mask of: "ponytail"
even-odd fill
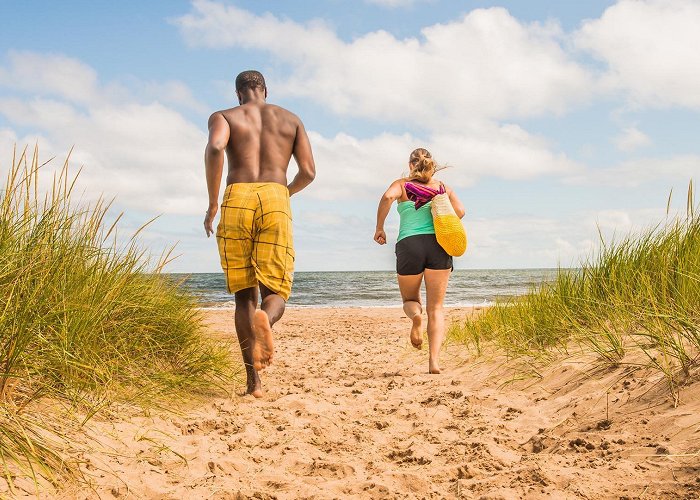
[[[409,159],[412,169],[409,178],[425,184],[429,183],[436,171],[438,166],[432,157],[429,151],[423,148],[418,148],[412,152]]]

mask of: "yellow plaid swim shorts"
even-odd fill
[[[286,301],[291,293],[294,259],[292,223],[289,193],[286,186],[276,183],[235,183],[227,186],[223,198],[220,221],[217,230],[217,239],[222,267],[225,274],[229,293],[233,293],[246,288],[257,287],[259,282],[272,291],[278,294]]]

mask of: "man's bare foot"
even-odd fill
[[[422,346],[423,339],[422,330],[422,319],[421,314],[416,314],[412,319],[413,324],[411,329],[410,338],[411,343],[415,348],[420,350]]]
[[[261,388],[255,388],[257,389],[249,390],[245,393],[248,394],[250,394],[254,396],[256,398],[262,398],[264,394]]]
[[[432,374],[440,374],[441,370],[437,362],[437,361],[430,360],[429,363],[429,373]]]
[[[256,310],[253,321],[253,329],[255,336],[255,345],[253,351],[253,358],[255,370],[259,371],[265,368],[271,364],[273,357],[273,344],[272,331],[267,313],[261,310]]]
[[[261,398],[264,394],[262,390],[261,383],[260,379],[257,373],[251,368],[247,366],[246,372],[247,380],[246,395],[249,394],[253,395],[256,398]]]

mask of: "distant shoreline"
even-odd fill
[[[288,307],[292,308],[365,307],[377,308],[400,307],[402,303],[395,272],[340,272],[306,272],[296,274]],[[492,270],[488,271],[458,270],[451,275],[444,302],[445,306],[464,307],[485,307],[524,295],[543,282],[554,281],[558,271],[540,269],[536,270]],[[171,275],[167,276],[196,298],[198,307],[206,309],[233,308],[234,296],[228,292],[223,273],[203,273],[191,275]]]
[[[401,310],[401,304],[396,304],[380,306],[372,306],[374,305],[362,306],[314,305],[288,305],[285,307],[288,309],[309,310],[310,311],[318,309],[327,310],[340,310],[344,311],[351,310],[355,310],[359,311],[364,310],[385,309],[390,310],[394,309]],[[490,307],[494,304],[472,304],[468,305],[448,305],[444,306],[445,310],[453,311],[458,310],[481,310],[481,309]],[[196,307],[195,309],[200,311],[207,312],[235,310],[235,305],[228,306]]]
[[[580,267],[515,267],[493,268],[454,268],[453,272],[464,272],[462,271],[475,272],[504,271],[556,271],[560,269],[565,270],[573,270],[580,269]],[[318,270],[314,271],[310,270],[300,270],[294,271],[295,275],[298,274],[345,273],[396,273],[396,269],[387,269],[385,270]],[[179,276],[198,275],[219,274],[223,275],[223,271],[217,270],[218,271],[200,272],[186,272],[182,271],[174,272],[162,272],[163,275],[175,275]]]

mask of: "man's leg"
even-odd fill
[[[272,327],[283,315],[285,308],[285,301],[283,297],[288,298],[291,292],[294,264],[291,212],[288,191],[284,185],[275,183],[268,183],[259,189],[260,209],[261,213],[259,219],[260,228],[254,243],[255,269],[261,296],[261,309],[255,313],[254,328],[260,356],[258,360],[261,368],[268,366],[273,361],[273,344]],[[265,286],[263,282],[279,284],[274,291]]]
[[[260,292],[262,297],[261,308],[267,315],[269,319],[270,326],[273,326],[282,316],[285,310],[286,304],[282,297],[269,289],[262,284],[260,284]]]
[[[235,327],[245,367],[247,380],[247,386],[246,393],[251,394],[258,398],[263,396],[261,382],[255,367],[254,356],[254,350],[256,350],[256,340],[253,328],[253,324],[256,308],[258,296],[258,289],[254,287],[241,290],[235,293]]]
[[[284,300],[276,293],[267,288],[262,284],[260,284],[260,291],[262,298],[261,305],[261,309],[255,312],[254,322],[254,326],[257,342],[256,358],[259,362],[259,369],[263,369],[273,362],[273,346],[272,327],[282,316],[284,312],[286,304]]]

